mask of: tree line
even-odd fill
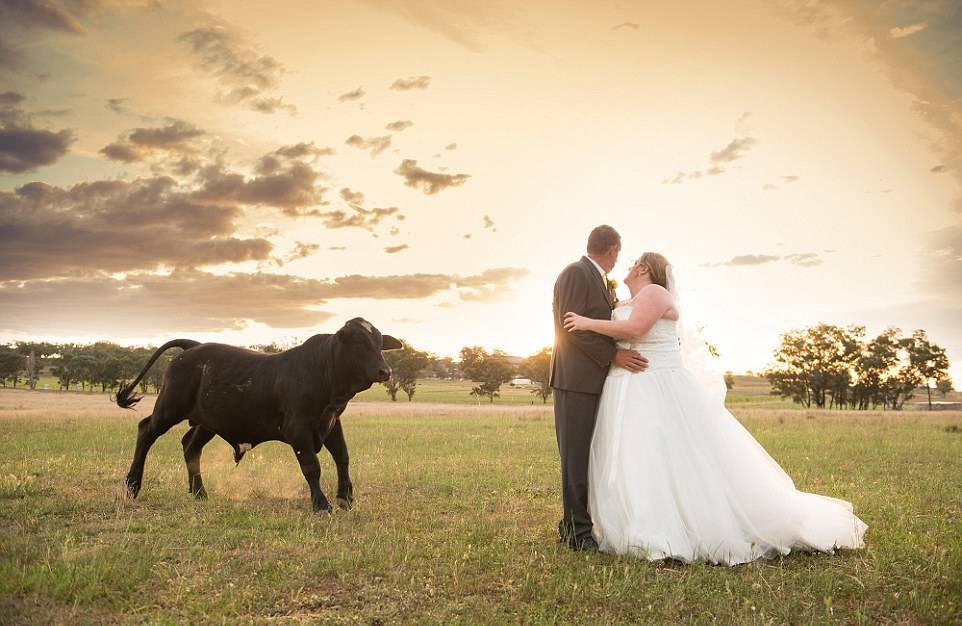
[[[460,361],[417,350],[405,342],[404,349],[384,353],[385,359],[392,368],[392,374],[388,381],[382,383],[392,400],[396,401],[400,391],[412,401],[420,378],[431,377],[446,379],[466,379],[478,384],[469,392],[478,399],[485,398],[491,403],[499,396],[502,385],[520,376],[529,379],[535,388],[530,391],[545,403],[552,392],[548,382],[550,370],[550,348],[545,348],[521,361],[518,365],[513,364],[505,351],[496,349],[491,352],[480,346],[464,346],[459,353]]]
[[[35,389],[43,372],[55,377],[59,389],[106,392],[118,389],[134,378],[155,350],[155,346],[131,347],[104,341],[87,344],[18,341],[7,345],[0,345],[0,385]],[[501,386],[519,376],[530,379],[533,385],[532,393],[545,403],[551,392],[548,382],[550,363],[550,348],[545,348],[515,365],[503,350],[488,351],[480,346],[463,347],[460,361],[419,350],[405,342],[405,349],[383,353],[392,370],[391,378],[382,385],[394,402],[403,391],[409,401],[414,399],[419,378],[466,379],[476,383],[471,393],[480,399],[485,398],[492,402],[499,397]],[[162,354],[140,384],[141,392],[158,391],[169,363],[179,352],[173,351]],[[250,349],[268,353],[277,353],[290,346],[271,343],[251,345]]]
[[[784,333],[774,353],[774,363],[761,373],[771,384],[773,393],[808,407],[850,409],[888,408],[898,410],[922,387],[926,391],[930,407],[933,388],[944,395],[953,388],[948,375],[949,362],[945,349],[933,343],[922,329],[904,337],[898,328],[890,328],[869,339],[864,326],[842,327],[824,324]],[[88,344],[17,341],[0,347],[0,385],[36,387],[42,371],[56,378],[59,388],[106,392],[121,387],[133,378],[157,348],[153,346],[128,347],[104,341]],[[518,362],[502,350],[488,350],[480,346],[463,346],[458,361],[419,350],[404,341],[404,349],[383,353],[393,372],[389,380],[381,384],[394,402],[402,392],[412,402],[421,378],[472,380],[471,395],[494,403],[503,385],[520,376],[532,382],[531,394],[546,403],[551,394],[549,379],[551,350],[547,347]],[[177,352],[168,352],[161,356],[140,384],[142,392],[158,391],[166,369]],[[261,352],[276,353],[288,347],[273,343],[248,346]],[[729,389],[735,384],[731,372],[726,372],[725,381]]]
[[[807,407],[867,410],[879,407],[898,410],[923,386],[926,391],[930,409],[933,388],[944,395],[953,388],[948,374],[949,362],[945,349],[931,341],[924,330],[917,330],[905,337],[900,329],[892,327],[872,338],[867,337],[865,326],[854,325],[846,328],[828,324],[819,324],[808,328],[790,331],[782,335],[780,344],[774,351],[775,362],[762,373],[772,385],[772,393]]]
[[[116,389],[132,379],[153,353],[157,347],[127,347],[108,342],[84,344],[19,341],[11,345],[0,345],[0,385],[16,387],[20,384],[34,390],[43,371],[55,377],[59,388],[63,390],[75,389],[78,385],[83,391],[92,391],[99,388],[103,392]],[[158,360],[141,383],[142,391],[147,392],[151,387],[156,391],[159,387],[170,360],[176,353],[167,353]]]

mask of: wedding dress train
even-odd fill
[[[649,359],[649,369],[635,374],[613,366],[603,388],[591,449],[589,469],[589,505],[596,539],[604,552],[642,556],[651,560],[670,558],[686,562],[703,561],[733,565],[798,550],[832,551],[836,548],[861,548],[867,525],[854,514],[852,505],[844,500],[798,491],[789,476],[717,398],[713,398],[683,365],[675,321],[660,319],[644,337],[618,345],[635,349]],[[631,305],[615,308],[612,319],[628,319]]]

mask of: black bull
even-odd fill
[[[391,371],[380,352],[404,347],[396,338],[382,334],[367,321],[355,317],[334,334],[316,334],[301,345],[277,354],[267,354],[227,345],[182,339],[170,341],[159,348],[134,380],[117,394],[117,405],[128,409],[141,398],[131,393],[162,352],[177,346],[185,351],[173,358],[167,371],[152,414],[140,421],[134,457],[126,479],[127,492],[134,498],[140,491],[146,455],[154,442],[176,424],[187,419],[191,426],[182,440],[190,493],[199,498],[207,498],[200,472],[201,450],[216,434],[232,445],[237,463],[247,450],[262,442],[276,440],[290,444],[309,487],[315,512],[330,512],[331,506],[320,487],[320,467],[317,454],[324,445],[334,458],[338,476],[337,502],[343,508],[350,508],[354,498],[348,469],[349,455],[339,417],[355,394],[389,378]]]

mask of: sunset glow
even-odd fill
[[[620,283],[632,260],[648,249],[666,254],[688,296],[683,304],[719,348],[726,368],[741,371],[765,367],[782,331],[823,322],[925,330],[949,351],[956,387],[962,379],[962,64],[962,10],[957,2],[804,2],[550,3],[377,1],[346,3],[280,2],[103,2],[2,4],[0,63],[0,338],[159,343],[176,336],[241,344],[302,340],[359,315],[421,349],[454,356],[463,345],[481,344],[525,356],[552,342],[551,289],[558,271],[582,254],[591,227],[611,223],[623,236],[623,252],[613,276]]]

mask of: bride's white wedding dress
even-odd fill
[[[704,561],[733,565],[798,550],[832,551],[836,548],[861,548],[867,525],[854,514],[850,502],[796,490],[793,481],[720,401],[712,396],[682,364],[676,322],[660,318],[644,337],[619,343],[619,347],[635,349],[650,360],[648,370],[637,374],[612,366],[603,388],[591,447],[589,471],[589,510],[601,551],[642,556],[652,560],[671,558],[687,562]],[[612,319],[626,320],[633,310],[630,304],[614,309]]]

